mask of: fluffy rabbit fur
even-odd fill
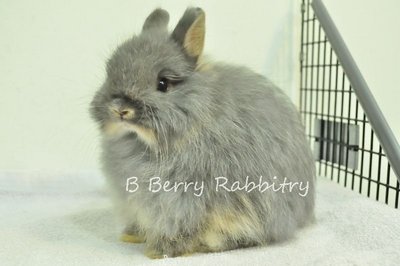
[[[109,185],[114,204],[126,225],[123,240],[134,242],[145,242],[148,257],[178,256],[195,252],[212,252],[259,245],[287,239],[299,228],[313,220],[315,168],[311,153],[299,115],[295,107],[281,90],[264,77],[246,68],[218,63],[201,63],[201,57],[204,43],[205,27],[205,13],[199,8],[188,8],[172,33],[168,33],[167,26],[170,17],[165,10],[157,9],[146,18],[141,34],[133,37],[118,47],[107,63],[107,77],[102,87],[97,91],[91,104],[90,114],[99,125],[102,133],[102,158],[103,170]],[[292,182],[308,184],[308,195],[302,195],[299,186],[293,186],[291,191],[254,191],[216,189],[216,177],[226,177],[229,185],[236,181],[244,184],[248,180],[258,184],[261,175],[268,183],[283,183],[285,177]],[[185,190],[183,185],[175,191],[149,191],[152,177],[160,177],[161,182],[204,183],[204,190],[201,196],[193,194],[193,186]],[[127,191],[127,178],[137,176],[135,184],[136,192]]]

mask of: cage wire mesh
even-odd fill
[[[301,15],[302,19],[300,69],[301,73],[300,82],[300,110],[307,135],[313,150],[316,162],[318,175],[327,177],[348,188],[397,208],[399,207],[399,198],[400,190],[399,183],[366,115],[363,110],[343,69],[330,43],[313,11],[310,0],[302,0]]]

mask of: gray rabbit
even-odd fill
[[[98,124],[102,133],[102,165],[115,207],[126,227],[121,240],[132,242],[146,242],[146,255],[152,258],[173,257],[199,252],[214,252],[261,245],[290,238],[297,229],[313,221],[315,176],[315,168],[312,156],[298,112],[286,95],[266,78],[243,67],[214,63],[203,62],[202,55],[205,32],[205,13],[199,8],[188,8],[171,34],[166,30],[170,15],[163,9],[155,9],[145,21],[141,34],[133,37],[118,47],[107,63],[107,78],[95,95],[90,108],[91,115]]]

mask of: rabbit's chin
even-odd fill
[[[156,145],[156,136],[154,130],[143,126],[122,121],[109,121],[104,124],[102,128],[103,133],[107,137],[114,138],[118,138],[123,136],[128,133],[135,132],[141,140],[147,144],[147,145],[152,146]]]

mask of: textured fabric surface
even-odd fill
[[[289,241],[264,247],[210,254],[198,254],[188,257],[151,260],[143,255],[144,245],[119,242],[119,225],[112,212],[107,196],[104,192],[101,175],[95,173],[59,174],[4,172],[0,174],[0,259],[0,265],[222,265],[397,265],[400,255],[400,211],[359,195],[325,179],[319,177],[317,190],[316,223],[298,232],[295,237]]]

